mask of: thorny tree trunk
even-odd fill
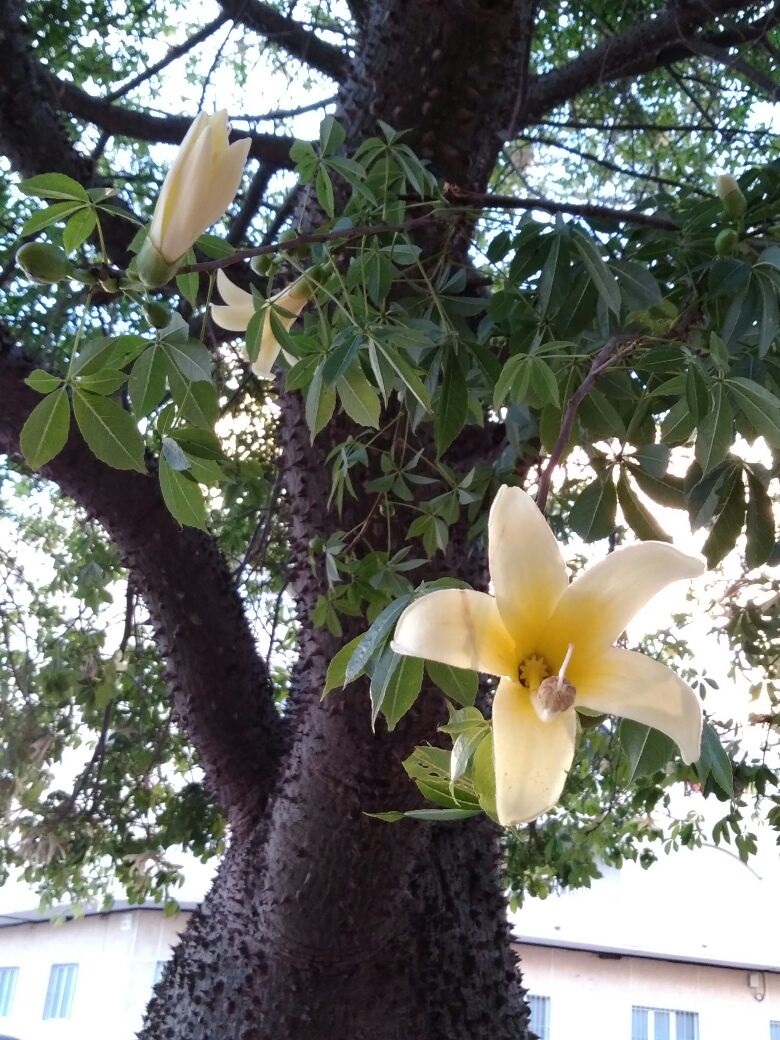
[[[472,1040],[477,1037],[517,1040],[524,1036],[526,1015],[508,936],[498,874],[496,829],[480,823],[463,826],[385,825],[366,818],[364,812],[411,804],[409,784],[399,764],[416,742],[433,736],[441,707],[434,697],[392,735],[370,729],[365,689],[319,701],[325,669],[339,643],[308,622],[323,584],[306,563],[309,539],[338,525],[345,529],[368,512],[372,498],[365,492],[339,521],[328,511],[327,430],[311,449],[300,401],[292,396],[284,402],[282,421],[283,472],[292,515],[294,573],[292,583],[304,632],[293,697],[291,747],[275,794],[265,811],[234,826],[232,845],[212,890],[185,937],[149,1011],[142,1040],[211,1040],[215,1037],[291,1040]],[[455,3],[393,1],[372,6],[352,75],[341,91],[341,112],[353,144],[375,130],[378,117],[399,128],[414,127],[411,143],[431,162],[436,174],[468,188],[484,188],[505,127],[512,117],[528,45],[529,5],[521,0],[465,0]],[[462,531],[454,533],[460,561],[468,552]],[[469,578],[481,581],[481,561],[473,558]]]

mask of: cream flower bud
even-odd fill
[[[182,258],[202,233],[222,216],[236,194],[241,178],[251,142],[247,138],[228,144],[227,111],[221,110],[213,115],[199,114],[183,140],[178,154],[166,175],[154,212],[147,239],[138,255],[136,264],[139,277],[149,287],[161,286],[173,275]]]
[[[275,311],[276,318],[285,330],[289,330],[313,295],[310,279],[304,274],[268,300],[265,305],[265,312],[258,355],[252,365],[253,372],[261,378],[273,378],[272,367],[280,351],[281,347],[273,331],[270,318],[271,309]],[[221,269],[217,273],[217,288],[226,304],[211,304],[212,319],[220,327],[230,331],[245,332],[256,310],[253,296],[233,283]]]
[[[746,210],[746,201],[735,178],[728,174],[721,174],[716,179],[716,191],[726,213],[735,220],[742,217]]]

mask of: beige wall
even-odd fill
[[[162,912],[136,910],[67,921],[59,925],[47,922],[0,928],[0,966],[18,966],[19,972],[11,1015],[0,1018],[0,1034],[8,1034],[23,1040],[130,1040],[140,1025],[142,1013],[151,993],[156,963],[169,958],[171,946],[186,923],[186,913],[166,919]],[[78,974],[70,1018],[44,1021],[42,1017],[50,970],[53,963],[78,963]]]
[[[764,1001],[757,1001],[748,986],[748,969],[727,968],[627,956],[607,960],[592,952],[521,944],[518,948],[525,984],[531,993],[550,998],[550,1040],[631,1040],[631,1009],[633,1005],[698,1012],[700,1040],[770,1040],[769,1021],[780,1021],[780,973],[761,972],[766,991]]]

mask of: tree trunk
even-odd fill
[[[508,939],[498,865],[498,831],[490,823],[388,825],[365,817],[366,812],[412,806],[415,795],[400,763],[416,743],[434,739],[444,711],[440,696],[431,691],[393,734],[370,728],[367,689],[334,694],[321,704],[325,668],[341,643],[309,621],[325,581],[308,566],[308,540],[338,527],[346,529],[368,515],[373,498],[366,492],[347,505],[341,519],[326,510],[329,487],[328,451],[348,432],[343,422],[331,425],[311,447],[299,398],[284,398],[281,426],[283,472],[291,516],[293,569],[291,579],[303,632],[289,718],[289,749],[276,789],[263,812],[233,823],[232,844],[213,888],[185,935],[149,1009],[142,1040],[213,1040],[215,1036],[256,1040],[475,1040],[522,1040],[528,1016]],[[511,121],[527,61],[532,4],[518,0],[461,0],[453,4],[392,0],[372,5],[351,75],[340,94],[340,111],[353,145],[373,131],[379,118],[400,129],[413,128],[409,140],[439,176],[471,189],[484,189],[502,138],[499,130]],[[468,547],[464,530],[454,530],[448,572],[483,584],[483,560]],[[465,447],[466,437],[449,452],[455,466]]]

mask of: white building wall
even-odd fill
[[[64,922],[60,924],[45,922],[0,928],[0,966],[15,966],[20,968],[11,1014],[0,1018],[0,1032],[25,1040],[131,1040],[140,1026],[143,1010],[150,996],[157,962],[167,960],[178,935],[186,923],[187,913],[167,919],[162,912],[136,909]],[[42,1020],[51,966],[60,963],[77,963],[78,972],[70,1018]]]
[[[770,1040],[770,1021],[780,1021],[780,972],[752,972],[742,968],[730,968],[626,956],[604,958],[593,952],[521,944],[517,948],[520,955],[524,984],[533,995],[550,997],[549,1040],[631,1040],[632,1006],[642,1006],[698,1013],[700,1040]],[[756,1000],[748,983],[750,974],[757,976],[753,981],[764,983],[764,1000]]]

